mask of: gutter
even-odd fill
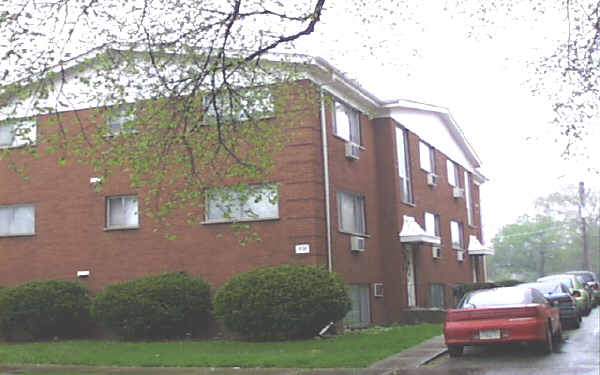
[[[332,263],[332,249],[331,226],[330,188],[329,177],[328,153],[327,132],[326,123],[325,100],[323,89],[322,85],[320,88],[321,120],[322,151],[323,157],[324,179],[325,208],[326,220],[327,249],[328,271],[332,272],[333,268]]]

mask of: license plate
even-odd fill
[[[479,337],[481,340],[498,339],[501,337],[500,332],[500,330],[483,330],[479,332]]]

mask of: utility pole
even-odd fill
[[[541,243],[540,245],[539,251],[540,257],[540,264],[539,277],[541,277],[545,276],[545,249],[543,245]]]
[[[585,206],[585,193],[584,182],[579,182],[579,216],[581,220],[582,231],[583,249],[583,255],[582,270],[590,270],[589,259],[589,252],[586,231],[587,230],[586,225],[586,219],[583,214],[583,209]]]

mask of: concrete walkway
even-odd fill
[[[415,369],[446,353],[447,349],[445,345],[443,336],[441,335],[432,338],[414,347],[408,349],[389,358],[371,365],[368,369],[385,369],[389,370],[394,369]]]
[[[437,336],[415,347],[406,350],[382,361],[376,363],[365,369],[285,369],[263,368],[209,368],[187,367],[114,367],[80,366],[36,365],[18,365],[12,366],[0,365],[0,375],[13,375],[25,373],[58,374],[121,375],[232,375],[330,375],[378,375],[401,374],[417,368],[445,353],[446,349],[442,336]]]

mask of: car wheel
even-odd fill
[[[452,346],[448,346],[448,352],[451,358],[452,357],[461,357],[464,351],[464,346],[460,345],[450,345]]]
[[[548,325],[546,329],[545,340],[544,340],[538,344],[538,348],[540,353],[544,355],[546,355],[552,353],[553,347],[553,342],[551,330],[550,325]]]

